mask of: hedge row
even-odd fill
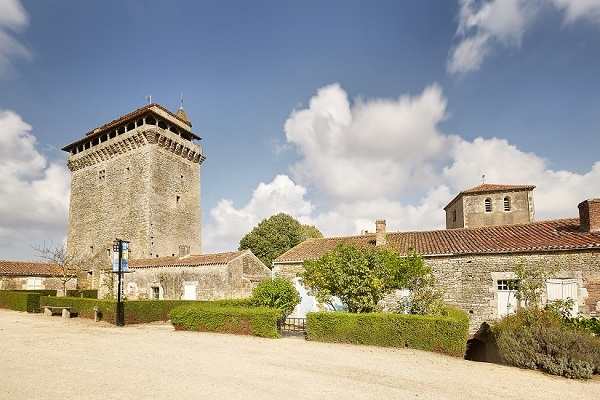
[[[129,301],[124,301],[125,324],[145,323],[159,321],[167,321],[171,310],[176,307],[183,305],[200,304],[220,306],[250,306],[250,299],[233,299],[231,300],[203,301],[173,300],[151,300]],[[46,297],[42,297],[41,301],[41,305],[58,306],[70,306],[80,317],[87,318],[94,318],[94,307],[98,307],[102,314],[102,319],[111,323],[115,323],[116,303],[114,300],[106,300],[90,299],[78,297],[60,297],[54,298]]]
[[[0,308],[5,308],[18,311],[24,311],[32,313],[39,312],[40,304],[40,293],[29,291],[8,291],[2,290],[0,293]]]
[[[67,290],[66,292],[66,296],[69,297],[78,297],[96,299],[98,298],[98,290],[94,289],[95,290]]]
[[[468,334],[468,316],[463,312],[452,310],[449,316],[410,315],[389,313],[362,313],[358,314],[342,312],[316,312],[307,314],[307,339],[316,341],[348,343],[402,348],[406,347],[429,351],[433,351],[459,357],[464,356]]]
[[[176,330],[184,330],[208,332],[218,332],[257,336],[261,337],[274,338],[279,337],[277,324],[282,316],[282,312],[276,309],[257,307],[240,307],[199,304],[187,305],[174,308],[170,314],[171,321]]]
[[[79,297],[40,297],[40,307],[47,306],[68,306],[72,308],[72,311],[77,313],[79,317],[86,318],[94,318],[95,314],[95,308],[97,307],[101,314],[101,318],[109,322],[114,323],[115,319],[115,312],[116,304],[114,301],[83,298]]]

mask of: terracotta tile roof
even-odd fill
[[[444,208],[444,210],[446,209],[459,198],[465,194],[477,194],[490,193],[502,191],[512,191],[531,190],[535,189],[535,185],[522,185],[500,184],[489,184],[485,183],[462,191],[455,196]]]
[[[516,253],[556,251],[583,249],[600,249],[600,233],[583,232],[579,230],[579,219],[560,219],[559,220],[543,221],[526,224],[444,230],[409,232],[388,232],[387,237],[388,246],[402,254],[406,254],[412,249],[425,256]],[[366,235],[319,239],[310,239],[294,247],[276,259],[274,263],[289,262],[298,262],[307,259],[315,259],[342,243],[360,246],[375,246],[375,233]]]
[[[57,265],[44,262],[30,262],[16,261],[0,260],[0,276],[62,276],[61,270]]]
[[[236,251],[234,252],[229,252],[208,254],[196,255],[191,255],[183,257],[164,257],[140,259],[134,259],[130,260],[129,265],[130,268],[144,268],[159,267],[182,266],[197,266],[220,265],[226,265],[231,261],[244,253],[244,251]]]
[[[62,151],[70,151],[70,148],[74,145],[98,135],[105,131],[115,127],[125,121],[136,118],[150,111],[154,108],[157,108],[169,114],[169,115],[185,124],[191,128],[192,124],[188,120],[184,120],[181,116],[174,113],[157,103],[151,103],[121,116],[90,131],[82,138],[63,147]],[[202,139],[191,131],[189,133],[196,139]]]

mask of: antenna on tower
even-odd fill
[[[183,92],[181,92],[180,96],[180,100],[179,109],[181,109],[182,111],[184,103]]]
[[[152,102],[152,97],[151,95],[147,95],[146,97],[145,95],[145,98],[148,104],[151,104]]]
[[[485,184],[486,175],[484,174],[483,173],[481,177],[482,183],[483,184]]]

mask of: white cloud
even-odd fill
[[[30,246],[45,240],[61,243],[66,231],[69,186],[68,173],[63,162],[57,163],[51,162],[37,150],[36,138],[31,132],[31,126],[24,122],[19,115],[11,111],[0,111],[0,254],[5,257],[22,257],[31,253]]]
[[[460,0],[459,23],[456,34],[460,42],[451,50],[447,67],[449,73],[458,74],[478,70],[486,57],[498,46],[520,46],[522,38],[528,28],[539,14],[539,10],[544,6],[552,6],[564,14],[564,23],[569,24],[581,19],[600,23],[600,0]]]
[[[261,182],[254,191],[250,200],[246,205],[240,208],[236,208],[231,200],[223,199],[210,212],[210,221],[203,230],[203,250],[207,252],[231,250],[237,248],[241,238],[263,219],[279,212],[284,212],[301,219],[312,213],[313,205],[305,199],[306,189],[296,184],[286,175],[277,175],[270,183]]]
[[[11,65],[9,60],[13,57],[20,57],[29,58],[31,55],[28,49],[12,36],[8,31],[16,32],[28,25],[29,19],[27,14],[19,0],[0,0],[0,76],[4,73],[8,71]]]
[[[554,5],[556,7],[565,12],[565,23],[571,23],[577,20],[582,19],[600,23],[600,0],[550,0]]]
[[[306,109],[294,111],[285,123],[285,132],[288,141],[296,147],[302,158],[293,168],[295,178],[302,184],[313,184],[330,195],[343,199],[364,199],[377,198],[387,194],[398,194],[409,187],[427,187],[436,181],[430,167],[444,158],[445,149],[454,138],[439,134],[437,124],[445,118],[446,103],[437,84],[430,86],[417,96],[405,96],[391,100],[358,101],[352,106],[345,92],[337,83],[320,89],[312,99]]]
[[[446,101],[438,85],[432,85],[416,96],[403,96],[398,99],[357,100],[353,105],[343,88],[336,84],[319,89],[306,108],[293,111],[285,124],[285,133],[290,144],[296,149],[300,159],[291,169],[297,184],[289,176],[279,175],[272,182],[260,184],[247,205],[237,209],[229,200],[223,200],[211,212],[211,220],[205,230],[207,250],[221,250],[235,248],[240,238],[262,219],[278,212],[288,212],[306,223],[314,224],[326,235],[356,234],[366,229],[372,231],[376,218],[386,218],[390,230],[415,230],[443,228],[445,219],[443,208],[457,192],[479,184],[481,175],[485,173],[488,182],[538,185],[534,194],[537,219],[577,216],[577,205],[580,200],[600,195],[600,162],[595,163],[588,172],[581,174],[570,171],[555,171],[550,168],[548,161],[533,153],[524,152],[503,138],[477,138],[471,141],[440,131],[439,124],[446,115]],[[319,192],[321,201],[318,209],[311,200],[306,187]]]

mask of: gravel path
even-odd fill
[[[272,340],[240,336],[186,332],[174,332],[171,326],[164,324],[139,325],[121,328],[76,318],[72,320],[0,310],[0,399],[196,399],[349,399],[529,399],[600,399],[600,381],[579,382],[545,375],[541,373],[482,363],[471,362],[421,351],[317,343],[295,338]]]

